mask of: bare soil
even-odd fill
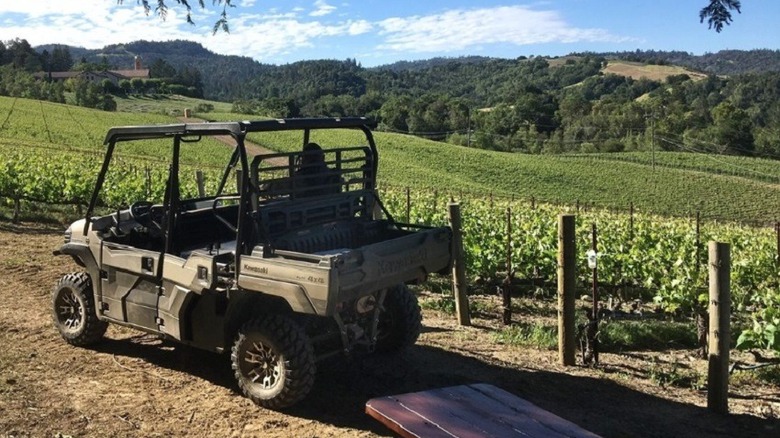
[[[706,75],[696,72],[691,71],[682,67],[676,66],[649,65],[636,62],[620,61],[610,61],[607,66],[602,71],[606,74],[615,74],[630,77],[637,80],[643,77],[651,80],[660,81],[664,81],[669,76],[685,74],[696,80],[704,79]]]
[[[780,437],[780,389],[755,381],[732,385],[729,416],[714,415],[706,410],[706,392],[687,388],[661,387],[650,379],[652,365],[678,363],[690,370],[706,370],[706,363],[693,357],[693,351],[638,352],[601,355],[599,368],[558,366],[557,352],[497,344],[492,336],[500,326],[499,316],[473,319],[473,327],[459,327],[451,315],[424,310],[424,331],[418,344],[399,357],[374,357],[362,360],[336,360],[319,365],[316,385],[308,398],[292,410],[282,413],[259,408],[237,393],[227,357],[172,344],[138,332],[111,326],[104,342],[90,349],[75,348],[62,341],[51,322],[49,293],[60,276],[79,269],[70,259],[50,254],[62,242],[62,228],[35,224],[12,225],[0,222],[0,268],[4,274],[0,286],[0,437],[109,436],[163,437],[167,436],[360,437],[392,436],[391,432],[364,413],[365,401],[374,397],[476,382],[489,382],[604,437],[736,437]],[[422,291],[422,300],[430,299],[429,294]],[[532,315],[514,315],[519,320]]]

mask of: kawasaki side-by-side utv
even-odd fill
[[[335,354],[358,352],[391,352],[415,343],[421,329],[421,313],[415,296],[405,285],[448,270],[451,263],[451,230],[446,227],[424,227],[396,222],[377,197],[376,184],[378,153],[371,130],[375,123],[365,118],[316,118],[120,127],[110,129],[105,139],[107,150],[85,218],[75,222],[66,230],[65,243],[55,254],[71,256],[84,270],[64,276],[52,291],[53,321],[65,341],[81,347],[101,340],[110,322],[131,327],[175,341],[216,352],[228,352],[239,388],[258,405],[274,409],[289,407],[306,396],[314,382],[316,361]],[[112,155],[126,142],[162,140],[171,153],[163,200],[145,199],[111,212],[100,191],[114,188],[110,170],[123,162]],[[214,194],[182,199],[184,184],[180,157],[190,148],[219,147],[209,136],[236,145]],[[292,130],[301,134],[303,147],[297,152],[248,155],[245,140],[247,134],[289,136]],[[305,148],[314,133],[331,142],[351,140],[361,133],[358,145],[324,145],[320,148]],[[305,170],[307,158],[321,171],[330,174],[323,178]]]

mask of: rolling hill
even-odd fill
[[[275,84],[277,95],[297,83],[317,76],[320,83],[332,78],[347,87],[327,90],[322,93],[335,95],[361,92],[381,86],[380,82],[387,80],[388,76],[397,80],[421,74],[433,75],[428,85],[434,85],[443,81],[436,76],[453,69],[460,69],[463,83],[453,88],[468,90],[471,83],[484,77],[500,78],[510,74],[519,63],[533,59],[521,56],[516,59],[493,58],[476,56],[453,58],[434,58],[418,61],[401,61],[391,64],[370,68],[359,66],[356,60],[338,61],[312,60],[283,65],[264,64],[247,57],[221,55],[208,50],[198,43],[180,40],[161,42],[140,41],[110,45],[101,49],[89,50],[76,47],[68,47],[74,59],[82,58],[98,64],[105,58],[110,65],[132,67],[134,56],[140,56],[147,67],[160,58],[178,70],[195,65],[201,75],[205,98],[230,102],[239,99],[267,96],[270,91],[263,87],[269,83]],[[554,58],[544,58],[553,66],[584,56],[609,59],[611,65],[604,71],[633,77],[664,78],[669,75],[684,73],[694,76],[696,72],[720,75],[754,72],[780,71],[780,51],[755,50],[751,51],[726,51],[697,56],[684,52],[656,52],[586,53]],[[50,44],[36,47],[38,51],[52,51],[56,45]],[[293,79],[293,84],[287,84],[287,79]],[[636,66],[635,62],[646,66]]]
[[[377,132],[376,137],[380,153],[380,184],[443,194],[478,197],[499,196],[558,204],[594,205],[598,207],[628,209],[631,204],[638,210],[665,215],[685,216],[699,210],[705,218],[765,223],[776,220],[780,211],[780,171],[773,160],[720,156],[714,160],[709,155],[657,152],[655,167],[648,153],[555,156],[514,154],[474,149],[393,133]],[[3,151],[0,167],[11,158],[12,151],[44,158],[56,152],[77,161],[86,149],[100,154],[102,138],[110,126],[175,122],[174,116],[131,113],[111,113],[37,101],[1,97],[0,102],[0,147]],[[224,162],[229,150],[223,146],[198,148],[187,159],[188,165],[211,168]],[[300,147],[300,139],[284,133],[253,136],[249,139],[273,150],[289,150]],[[355,132],[314,133],[312,139],[326,146],[351,145],[362,142]],[[151,147],[147,149],[126,150],[133,160],[144,160],[150,166],[162,166],[166,148]],[[246,115],[205,114],[199,116],[225,119],[247,119]]]

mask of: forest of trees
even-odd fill
[[[0,44],[0,94],[63,102],[66,91],[73,93],[78,104],[112,110],[111,93],[174,93],[232,102],[235,112],[277,117],[362,115],[378,119],[381,128],[486,149],[532,153],[597,152],[652,149],[689,150],[780,158],[780,51],[731,51],[697,57],[683,52],[640,51],[604,54],[583,53],[554,60],[541,57],[506,59],[479,57],[437,58],[364,69],[356,59],[303,61],[279,66],[261,64],[246,57],[216,55],[195,43],[180,40],[160,43],[139,41],[93,51],[75,50],[82,62],[74,63],[68,48],[53,46],[35,50],[22,39]],[[71,63],[71,68],[126,68],[140,54],[151,71],[152,80],[121,83],[117,86],[36,81],[31,72],[61,69]],[[675,75],[659,81],[604,74],[601,69],[614,58],[664,65],[682,60],[707,76]],[[724,76],[719,69],[723,64],[736,71],[735,58],[743,68],[742,73]]]
[[[307,61],[278,67],[247,82],[245,98],[234,100],[234,110],[274,116],[367,115],[378,119],[383,129],[414,134],[480,148],[531,153],[600,152],[649,149],[690,150],[735,154],[780,157],[780,72],[772,71],[726,76],[707,75],[704,80],[682,75],[671,76],[662,82],[600,73],[608,59],[598,54],[571,58],[555,67],[546,58],[514,59],[467,58],[433,62],[427,67],[409,64],[407,69],[397,67],[364,69],[355,61]]]

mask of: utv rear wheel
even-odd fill
[[[71,273],[62,277],[52,291],[52,314],[54,323],[62,337],[70,344],[78,346],[84,346],[92,344],[100,340],[106,332],[108,324],[99,320],[96,314],[91,278],[85,273]]]
[[[383,305],[384,309],[380,314],[378,328],[376,348],[376,352],[390,352],[397,351],[412,345],[416,342],[420,334],[422,317],[420,308],[416,297],[407,286],[401,284],[388,290]]]
[[[280,409],[291,406],[305,397],[313,386],[315,374],[315,359],[312,345],[303,330],[288,318],[276,315],[269,315],[246,322],[239,332],[232,348],[231,361],[237,382],[244,395],[260,406],[271,409]]]

